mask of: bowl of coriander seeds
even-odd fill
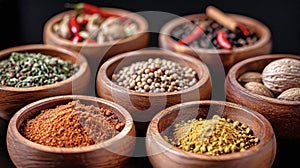
[[[30,103],[18,111],[10,120],[7,133],[7,148],[9,156],[16,167],[35,167],[37,168],[46,167],[122,167],[128,160],[131,155],[135,145],[135,130],[133,120],[127,110],[115,103],[92,96],[76,95],[63,95],[46,98]]]
[[[271,123],[278,138],[285,139],[300,139],[300,74],[300,56],[291,54],[270,54],[268,55],[263,55],[247,59],[240,62],[233,66],[228,73],[225,82],[225,91],[227,96],[226,99],[231,102],[237,103],[248,107],[257,111],[266,117]]]
[[[18,46],[5,49],[0,52],[0,117],[8,121],[13,115],[17,111],[24,106],[34,101],[44,98],[58,95],[73,94],[71,93],[81,94],[85,94],[89,88],[90,72],[89,64],[88,63],[84,56],[77,52],[72,50],[56,46],[41,44],[30,44],[28,45]]]
[[[199,60],[188,56],[168,51],[157,49],[145,49],[125,53],[117,55],[105,62],[99,69],[96,80],[96,88],[97,96],[118,103],[127,109],[132,115],[138,129],[146,130],[148,124],[155,114],[167,107],[179,103],[194,100],[201,100],[210,99],[211,95],[211,79],[209,71],[206,65]]]
[[[161,168],[167,165],[174,168],[185,167],[194,168],[203,167],[201,168],[222,167],[240,167],[255,168],[260,167],[271,168],[275,158],[277,145],[275,135],[272,127],[270,123],[263,115],[244,106],[229,102],[209,100],[203,100],[199,101],[194,101],[178,104],[165,109],[158,113],[151,121],[147,130],[146,139],[146,144],[147,154],[153,167]]]

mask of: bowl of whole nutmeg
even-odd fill
[[[99,69],[96,80],[96,88],[97,96],[118,103],[127,109],[133,117],[136,124],[136,127],[142,130],[146,130],[148,124],[156,113],[169,106],[183,102],[194,100],[203,100],[210,99],[211,95],[211,79],[209,71],[206,65],[198,59],[169,51],[157,49],[144,49],[120,54],[115,56],[104,63]]]
[[[258,20],[245,15],[224,12],[213,6],[207,6],[205,13],[198,13],[187,15],[170,20],[160,29],[159,42],[160,47],[180,53],[183,53],[204,61],[210,61],[218,59],[222,62],[224,70],[227,73],[231,66],[240,61],[245,59],[259,55],[268,54],[271,52],[272,46],[271,32],[267,26]]]
[[[91,96],[75,95],[65,95],[63,96],[58,96],[42,99],[29,104],[17,112],[12,118],[9,123],[7,134],[7,148],[9,156],[16,167],[87,167],[122,167],[128,160],[131,155],[135,145],[135,130],[133,120],[127,110],[115,103],[102,99]]]
[[[100,7],[95,4],[83,3],[76,4],[66,4],[66,6],[69,10],[56,14],[45,23],[43,33],[43,41],[47,44],[53,44],[62,46],[76,50],[85,56],[95,71],[98,66],[113,55],[146,47],[148,43],[149,34],[148,29],[148,24],[145,18],[137,13],[130,11],[118,8]]]
[[[44,44],[28,44],[30,45],[17,46],[5,49],[0,52],[0,118],[4,119],[8,121],[14,114],[16,112],[24,106],[30,103],[43,98],[61,95],[74,94],[86,94],[89,88],[90,72],[90,67],[85,57],[76,51],[56,46]]]
[[[271,168],[275,158],[276,152],[276,140],[274,132],[270,123],[264,116],[259,113],[244,106],[229,102],[204,100],[199,101],[192,101],[174,105],[159,112],[152,120],[149,125],[146,136],[146,148],[149,159],[153,167],[162,168],[166,166],[176,168],[187,167],[191,168],[232,167],[240,167],[255,168],[260,167]]]
[[[271,123],[278,138],[287,139],[295,139],[300,138],[300,117],[299,113],[300,109],[300,56],[289,54],[273,54],[269,55],[263,55],[247,59],[238,63],[232,67],[227,75],[225,84],[226,98],[229,101],[244,105],[257,111],[265,116]]]

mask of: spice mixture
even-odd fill
[[[138,27],[136,23],[132,19],[124,17],[118,15],[113,13],[109,13],[103,10],[96,6],[90,4],[84,3],[77,4],[68,4],[67,6],[71,7],[76,9],[78,13],[77,16],[65,15],[61,21],[57,23],[53,26],[53,31],[60,37],[71,41],[74,43],[81,43],[79,42],[88,43],[100,43],[109,42],[126,38],[133,35],[138,32]]]
[[[179,42],[180,44],[184,44],[194,48],[217,49],[232,49],[249,45],[252,45],[260,39],[255,32],[253,32],[249,27],[247,36],[241,31],[235,33],[213,20],[209,19],[202,20],[193,20],[190,22],[185,23],[178,26],[172,30],[171,34],[170,34],[172,38]]]
[[[79,70],[79,65],[74,64],[70,61],[66,61],[59,58],[41,54],[42,53],[23,53],[13,52],[8,59],[0,61],[0,85],[15,87],[33,87],[47,85],[62,81],[70,77],[74,74]]]
[[[158,58],[150,58],[150,59],[133,63],[129,66],[124,67],[116,73],[112,75],[112,81],[118,85],[138,92],[148,92],[152,93],[167,92],[174,92],[182,90],[190,87],[197,83],[198,80],[196,72],[191,68],[188,67],[169,60]]]
[[[92,145],[96,143],[100,143],[109,139],[115,136],[122,130],[126,123],[121,122],[115,114],[111,110],[100,107],[101,108],[91,105],[88,106],[83,104],[78,100],[76,101],[72,101],[65,105],[60,105],[55,108],[51,109],[42,110],[41,113],[34,118],[26,121],[22,124],[20,131],[22,135],[31,141],[44,145],[55,147],[79,147]]]
[[[166,135],[164,137],[166,141],[179,148],[189,152],[200,154],[210,155],[215,156],[225,154],[238,152],[242,152],[258,144],[259,143],[259,139],[253,135],[252,130],[245,124],[241,123],[237,121],[233,121],[228,118],[221,118],[216,115],[210,120],[205,120],[201,118],[197,119],[188,120],[188,122],[182,121],[175,125],[171,138]]]

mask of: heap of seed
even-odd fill
[[[116,73],[112,75],[112,81],[118,85],[138,92],[148,92],[152,93],[167,92],[174,92],[189,88],[198,82],[197,73],[193,69],[175,62],[169,60],[158,58],[152,59],[154,58],[150,58],[145,61],[141,61],[133,63],[129,66],[124,67]]]
[[[44,145],[55,147],[79,147],[92,145],[96,143],[100,143],[109,139],[113,137],[119,133],[123,128],[125,124],[119,121],[118,117],[110,110],[102,107],[98,107],[91,105],[85,105],[81,103],[77,100],[64,105],[60,105],[55,108],[51,109],[42,110],[41,113],[34,118],[26,121],[22,124],[20,131],[22,135],[31,141]]]
[[[197,119],[188,120],[188,122],[182,121],[175,125],[172,137],[164,136],[165,140],[169,142],[173,145],[179,148],[189,152],[214,156],[225,154],[238,152],[242,152],[258,144],[259,143],[259,139],[253,135],[252,130],[245,124],[229,119],[221,118],[215,114],[211,120],[205,120],[201,118]]]
[[[7,86],[20,88],[21,87],[31,87],[42,86],[52,84],[57,82],[62,81],[70,77],[76,73],[79,69],[78,65],[74,64],[70,61],[63,60],[58,57],[55,57],[38,53],[24,53],[12,52],[9,58],[5,60],[0,61],[0,85],[4,85]]]

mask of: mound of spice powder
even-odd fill
[[[134,91],[141,92],[157,93],[164,92],[176,92],[181,90],[186,89],[192,86],[198,82],[197,73],[191,68],[172,61],[166,59],[156,58],[149,58],[148,60],[136,62],[128,66],[124,67],[117,72],[112,75],[112,81],[118,85]]]
[[[76,100],[64,105],[60,105],[55,108],[51,109],[42,110],[41,113],[34,118],[28,120],[23,123],[20,129],[20,133],[25,137],[31,141],[44,145],[55,147],[66,147],[66,148],[87,146],[102,142],[107,140],[113,137],[119,133],[123,128],[125,124],[119,120],[117,116],[110,110],[102,107],[98,107],[91,105],[86,105],[82,104],[79,100]]]
[[[259,143],[259,139],[253,135],[252,130],[245,124],[232,120],[228,118],[220,118],[217,114],[211,119],[206,120],[201,118],[186,121],[182,121],[176,124],[173,131],[172,138],[169,138],[166,134],[164,137],[166,141],[179,148],[192,153],[202,154],[214,156],[225,154],[238,152],[242,152],[258,144]]]

